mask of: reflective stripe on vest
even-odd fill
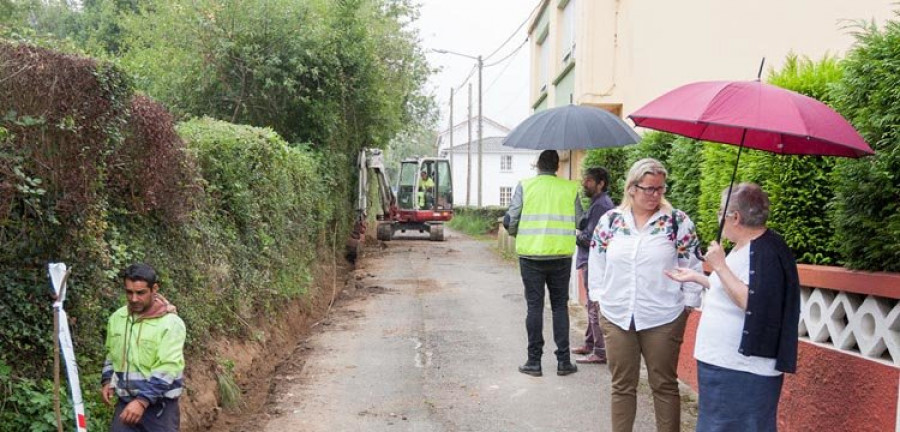
[[[523,205],[516,240],[516,251],[518,255],[537,256],[570,255],[575,251],[575,233],[576,225],[575,202],[579,187],[577,183],[549,175],[540,175],[522,181],[523,197]]]

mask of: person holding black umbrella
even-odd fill
[[[559,164],[559,156],[555,150],[545,150],[539,156],[537,163],[538,175],[520,182],[515,191],[505,218],[506,228],[510,235],[516,237],[516,247],[527,306],[526,326],[528,341],[527,362],[518,368],[520,372],[532,376],[542,376],[541,358],[543,351],[543,315],[545,287],[549,293],[553,319],[553,334],[556,345],[557,375],[563,376],[577,372],[577,367],[571,363],[569,338],[568,289],[572,265],[572,257],[576,248],[576,224],[582,217],[583,212],[578,183],[556,177]]]
[[[769,198],[757,184],[742,183],[723,191],[719,218],[724,220],[723,235],[736,244],[727,256],[717,241],[711,244],[705,259],[714,272],[708,277],[692,269],[678,268],[667,272],[668,277],[680,282],[695,282],[709,288],[698,328],[694,355],[698,365],[699,397],[698,432],[749,431],[776,431],[778,402],[783,382],[783,373],[792,373],[796,371],[800,301],[800,293],[797,267],[791,250],[779,235],[765,226],[769,211]]]

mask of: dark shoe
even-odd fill
[[[592,354],[587,357],[576,359],[576,363],[581,364],[603,364],[607,363],[607,359],[605,357],[599,356],[595,354]]]
[[[580,346],[582,347],[575,348],[571,350],[572,353],[580,355],[585,355],[589,354],[593,352],[593,348],[592,347],[584,346]]]
[[[529,375],[537,377],[543,376],[542,375],[541,363],[538,361],[529,360],[523,365],[518,367],[519,372]]]
[[[562,376],[568,375],[577,372],[578,370],[577,366],[569,361],[563,361],[558,363],[557,375]]]

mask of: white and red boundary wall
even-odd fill
[[[787,374],[780,402],[778,423],[780,431],[877,432],[900,431],[900,304],[900,274],[851,271],[843,268],[800,264],[798,268],[802,292],[797,374]],[[696,362],[693,357],[697,327],[702,311],[694,311],[689,318],[679,361],[679,379],[697,391]],[[498,249],[514,253],[514,241],[501,227],[497,245]],[[569,296],[583,304],[586,300],[577,290],[577,277],[574,273]]]

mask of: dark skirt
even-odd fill
[[[777,408],[783,381],[783,375],[772,377],[758,375],[746,372],[727,369],[698,361],[699,401],[699,413],[696,432],[762,432],[777,431]]]

